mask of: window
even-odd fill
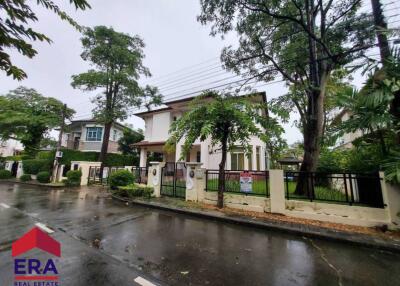
[[[256,146],[256,167],[259,172],[260,169],[260,146]]]
[[[197,151],[196,156],[196,162],[201,162],[201,152],[199,151]]]
[[[231,153],[231,170],[243,170],[244,168],[244,152],[242,148],[235,148]]]
[[[248,161],[248,170],[252,170],[253,169],[252,162],[252,152],[247,155]]]
[[[117,141],[117,137],[118,133],[117,130],[114,129],[113,132],[113,141]]]
[[[102,127],[87,127],[86,141],[102,141]]]

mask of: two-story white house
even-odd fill
[[[335,149],[348,149],[353,148],[353,141],[363,136],[365,134],[360,130],[358,130],[354,132],[347,132],[343,134],[337,139],[337,143],[336,144]],[[339,124],[342,122],[346,121],[350,118],[351,114],[351,112],[345,109],[343,109],[334,117],[333,122],[335,124]]]
[[[67,126],[66,131],[63,135],[62,146],[71,149],[86,152],[92,151],[93,152],[100,152],[102,144],[104,131],[104,125],[98,123],[93,119],[86,120],[74,120]],[[110,136],[108,148],[108,153],[121,153],[118,149],[118,141],[123,135],[123,129],[126,127],[119,123],[114,123],[112,127],[110,132]]]
[[[178,143],[173,153],[169,153],[164,150],[165,144],[169,137],[169,130],[172,122],[180,118],[183,113],[188,110],[189,104],[195,97],[165,102],[166,107],[150,111],[136,113],[135,115],[141,118],[145,121],[145,125],[144,140],[135,144],[133,144],[141,149],[140,156],[140,166],[145,167],[148,163],[147,157],[153,153],[158,153],[164,162],[176,162],[180,161],[181,153],[181,147],[184,140]],[[248,155],[244,152],[243,148],[238,145],[233,151],[228,153],[226,167],[227,170],[266,170],[266,156],[265,143],[258,137],[252,136],[249,143],[252,147],[252,153]],[[202,167],[209,169],[217,169],[222,155],[220,150],[214,150],[211,145],[210,138],[202,142],[198,140],[194,143],[191,150],[186,156],[184,161],[189,162],[199,162],[203,163]],[[251,96],[245,97],[249,100],[256,102],[266,102],[266,97],[265,93],[258,93]]]

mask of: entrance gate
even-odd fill
[[[186,194],[186,164],[182,162],[167,162],[163,168],[162,166],[161,173],[161,195],[173,197],[185,198]]]

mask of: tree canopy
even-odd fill
[[[29,41],[45,41],[49,43],[52,41],[45,34],[38,32],[31,28],[30,22],[35,22],[39,20],[36,14],[32,9],[33,1],[19,0],[4,0],[0,2],[0,10],[3,14],[0,18],[0,69],[5,71],[8,76],[13,76],[14,79],[22,80],[28,76],[20,67],[14,65],[6,49],[14,49],[24,56],[31,58],[35,56],[37,52]],[[50,0],[37,0],[35,4],[50,10],[59,16],[62,20],[66,20],[73,26],[79,30],[81,29],[77,23]],[[70,0],[70,3],[74,4],[75,8],[83,10],[91,7],[86,0]]]
[[[104,161],[108,146],[110,131],[113,122],[126,119],[132,112],[134,107],[138,108],[144,104],[149,108],[153,105],[161,104],[162,98],[157,89],[158,88],[148,86],[141,88],[137,82],[140,76],[151,76],[150,72],[143,64],[144,54],[143,49],[145,45],[143,41],[138,35],[132,36],[127,34],[116,32],[113,28],[109,28],[104,26],[97,26],[92,29],[90,28],[86,29],[82,38],[83,51],[81,55],[82,59],[90,63],[93,68],[83,73],[72,76],[72,86],[86,91],[101,91],[92,101],[97,105],[93,111],[95,119],[100,123],[104,124],[105,128],[100,156],[100,161]]]
[[[374,34],[373,23],[371,15],[360,12],[361,0],[329,1],[310,0],[304,1],[293,0],[279,1],[266,0],[262,1],[242,0],[201,0],[201,14],[198,18],[201,23],[205,24],[212,23],[211,35],[224,35],[235,30],[239,37],[238,47],[229,46],[224,49],[221,56],[226,68],[239,74],[245,75],[248,82],[256,80],[268,82],[278,78],[284,81],[291,88],[283,101],[289,103],[291,111],[299,111],[301,118],[301,122],[304,139],[304,157],[301,171],[314,171],[317,165],[324,128],[324,109],[327,85],[332,72],[360,57],[364,56],[367,49],[374,45]]]
[[[138,155],[138,148],[131,145],[133,144],[141,141],[144,139],[143,130],[139,129],[137,131],[133,130],[130,128],[125,128],[123,131],[123,135],[119,140],[118,142],[119,146],[118,150],[122,152],[123,155]]]
[[[36,153],[39,149],[41,143],[45,138],[48,132],[52,129],[60,126],[62,121],[62,111],[64,107],[63,103],[56,99],[49,97],[45,97],[40,94],[36,90],[24,87],[20,87],[11,91],[7,94],[0,97],[0,137],[5,140],[10,139],[15,139],[20,141],[24,145],[26,153],[31,154]],[[70,119],[76,111],[68,108],[65,113],[66,119]]]

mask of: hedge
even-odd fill
[[[62,149],[63,155],[60,162],[68,167],[72,166],[71,165],[71,161],[88,161],[97,162],[99,157],[99,152],[84,152],[76,150]],[[131,166],[139,164],[139,157],[137,156],[110,153],[106,155],[105,166],[109,167],[118,166]],[[56,151],[43,151],[38,153],[38,158],[44,159],[49,157],[52,161]]]
[[[0,179],[8,179],[12,177],[12,175],[10,171],[6,170],[0,170]]]
[[[138,197],[151,198],[154,192],[154,190],[152,187],[148,187],[145,185],[138,184],[134,183],[135,184],[130,184],[126,186],[124,186],[118,187],[118,189],[114,194],[124,197]]]
[[[65,185],[70,186],[80,186],[81,182],[81,178],[82,174],[81,170],[71,170],[67,172],[67,178],[65,182]]]
[[[27,160],[23,160],[23,169],[24,173],[28,174],[32,174],[35,175],[42,171],[46,171],[50,172],[52,168],[53,161],[52,160],[40,159],[31,159]]]
[[[50,173],[47,171],[42,171],[37,174],[37,181],[39,181],[41,183],[49,183],[50,181]]]
[[[31,181],[32,179],[31,175],[29,174],[23,174],[20,178],[19,177],[20,181],[24,182]]]
[[[109,184],[111,189],[116,189],[121,186],[126,186],[133,183],[135,179],[135,177],[132,173],[127,170],[118,170],[114,172],[109,176]]]

